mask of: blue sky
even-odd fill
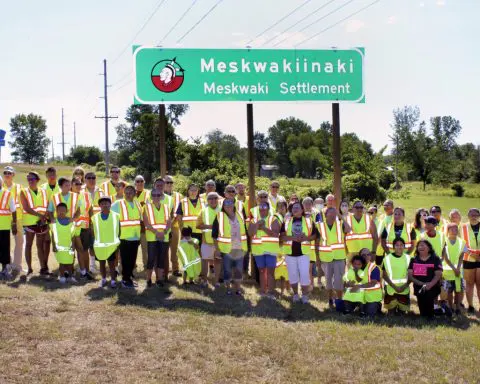
[[[0,128],[8,130],[9,119],[16,114],[33,112],[46,118],[49,136],[59,143],[61,132],[61,107],[65,109],[66,141],[73,143],[73,121],[77,126],[77,144],[104,146],[103,122],[93,117],[103,114],[103,100],[97,97],[103,94],[102,61],[105,57],[109,64],[110,115],[118,115],[120,119],[111,121],[111,143],[115,138],[114,126],[121,122],[133,96],[131,44],[156,45],[161,42],[164,47],[223,48],[240,48],[306,0],[223,0],[206,19],[178,44],[179,38],[215,4],[217,0],[198,0],[186,16],[164,41],[163,38],[193,0],[166,0],[142,31],[137,33],[158,4],[159,0],[141,0],[137,1],[111,0],[73,2],[56,0],[40,1],[17,0],[3,5],[0,19]],[[423,120],[435,115],[451,115],[460,120],[463,130],[460,141],[480,144],[477,106],[480,100],[480,51],[478,47],[480,4],[479,0],[383,0],[298,47],[304,49],[364,46],[366,51],[365,72],[366,103],[341,105],[341,131],[355,132],[378,149],[388,143],[393,109],[405,105],[419,105]],[[373,1],[365,0],[335,0],[314,15],[314,11],[328,0],[310,0],[307,4],[273,28],[250,43],[252,47],[269,47],[286,38],[278,47],[291,48]],[[196,137],[216,128],[236,136],[242,145],[246,144],[246,109],[244,104],[193,104],[177,131],[183,138]],[[301,103],[254,105],[254,129],[264,132],[278,119],[290,116],[301,118],[317,129],[321,121],[331,119],[330,104]],[[344,4],[343,8],[301,32],[299,30]],[[2,161],[9,159],[9,147],[2,150]],[[306,19],[282,35],[283,31],[308,15]],[[56,154],[61,153],[61,146],[55,145]]]

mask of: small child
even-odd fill
[[[73,248],[73,239],[75,228],[73,221],[69,218],[67,218],[67,212],[68,208],[66,204],[62,202],[56,206],[56,221],[50,224],[52,243],[52,249],[59,264],[59,280],[61,284],[65,284],[68,281],[73,283],[77,282],[73,274],[74,253]]]
[[[275,273],[274,271],[277,288],[279,282],[280,284],[281,296],[283,296],[286,288],[288,292],[290,290],[290,286],[288,280],[288,272],[286,263],[284,255],[279,254],[277,257],[277,261],[275,271]]]
[[[189,227],[184,227],[181,233],[182,237],[177,252],[178,258],[182,266],[184,272],[183,275],[184,284],[187,284],[187,277],[189,283],[193,285],[194,280],[198,278],[201,272],[201,259],[199,253],[199,241],[192,237],[192,229]]]
[[[456,315],[460,315],[461,311],[461,305],[463,298],[464,287],[463,270],[462,265],[464,252],[466,251],[466,242],[458,236],[458,228],[457,224],[451,223],[446,227],[448,238],[446,242],[443,263],[443,288],[448,296],[448,305],[450,310],[447,314],[454,310]]]

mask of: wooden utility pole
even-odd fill
[[[334,177],[334,194],[336,198],[337,206],[339,208],[342,199],[341,180],[341,157],[340,134],[340,118],[339,103],[332,103],[332,132],[333,136],[332,147],[333,155]]]
[[[104,68],[103,76],[104,78],[104,116],[94,116],[97,118],[104,119],[105,123],[105,174],[108,175],[110,166],[109,161],[109,149],[108,128],[108,123],[109,119],[115,119],[119,117],[115,116],[109,116],[108,111],[108,94],[107,89],[108,91],[107,72],[107,63],[106,59],[103,60]]]
[[[253,114],[253,104],[249,103],[247,105],[247,136],[248,158],[248,173],[249,195],[249,209],[256,205],[255,192],[255,166],[254,168],[255,160],[254,135]]]
[[[54,139],[53,136],[51,140],[52,150],[52,163],[55,159],[54,146]]]
[[[74,129],[74,149],[76,149],[76,124],[75,122],[73,123]]]
[[[64,110],[62,107],[62,159],[64,162],[65,158],[65,146],[64,129]]]
[[[159,150],[160,158],[159,156],[160,168],[161,177],[165,177],[167,173],[167,166],[166,143],[166,132],[167,126],[166,115],[166,111],[165,104],[160,104],[159,107]]]

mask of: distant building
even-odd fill
[[[274,165],[261,165],[260,174],[261,177],[273,178],[275,170],[276,171],[278,171],[278,166]]]

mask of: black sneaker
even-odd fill
[[[473,306],[469,306],[468,310],[468,314],[474,314],[475,312],[475,310]]]
[[[159,289],[160,288],[164,287],[164,283],[160,280],[158,280],[156,281],[156,285]]]
[[[446,306],[444,309],[446,317],[447,316],[448,317],[452,317],[453,313],[450,307]]]
[[[40,271],[40,275],[43,276],[50,276],[51,274],[48,269],[41,269]]]
[[[174,271],[173,274],[173,276],[178,277],[182,277],[182,273],[178,271]]]
[[[329,308],[333,309],[334,307],[334,301],[333,299],[329,299],[329,303],[328,301]]]
[[[151,280],[147,280],[147,285],[146,283],[147,288],[151,288],[152,286],[153,285]]]
[[[33,274],[33,269],[29,268],[27,272],[27,276]]]
[[[81,276],[83,278],[89,281],[93,281],[94,279],[92,275],[88,272],[87,272]]]
[[[67,280],[70,276],[68,272],[64,272],[64,276]]]
[[[461,310],[460,309],[456,309],[455,311],[455,315],[457,316],[461,315]]]
[[[123,281],[121,283],[123,288],[128,289],[134,289],[134,286],[132,282],[128,281],[121,280]]]

